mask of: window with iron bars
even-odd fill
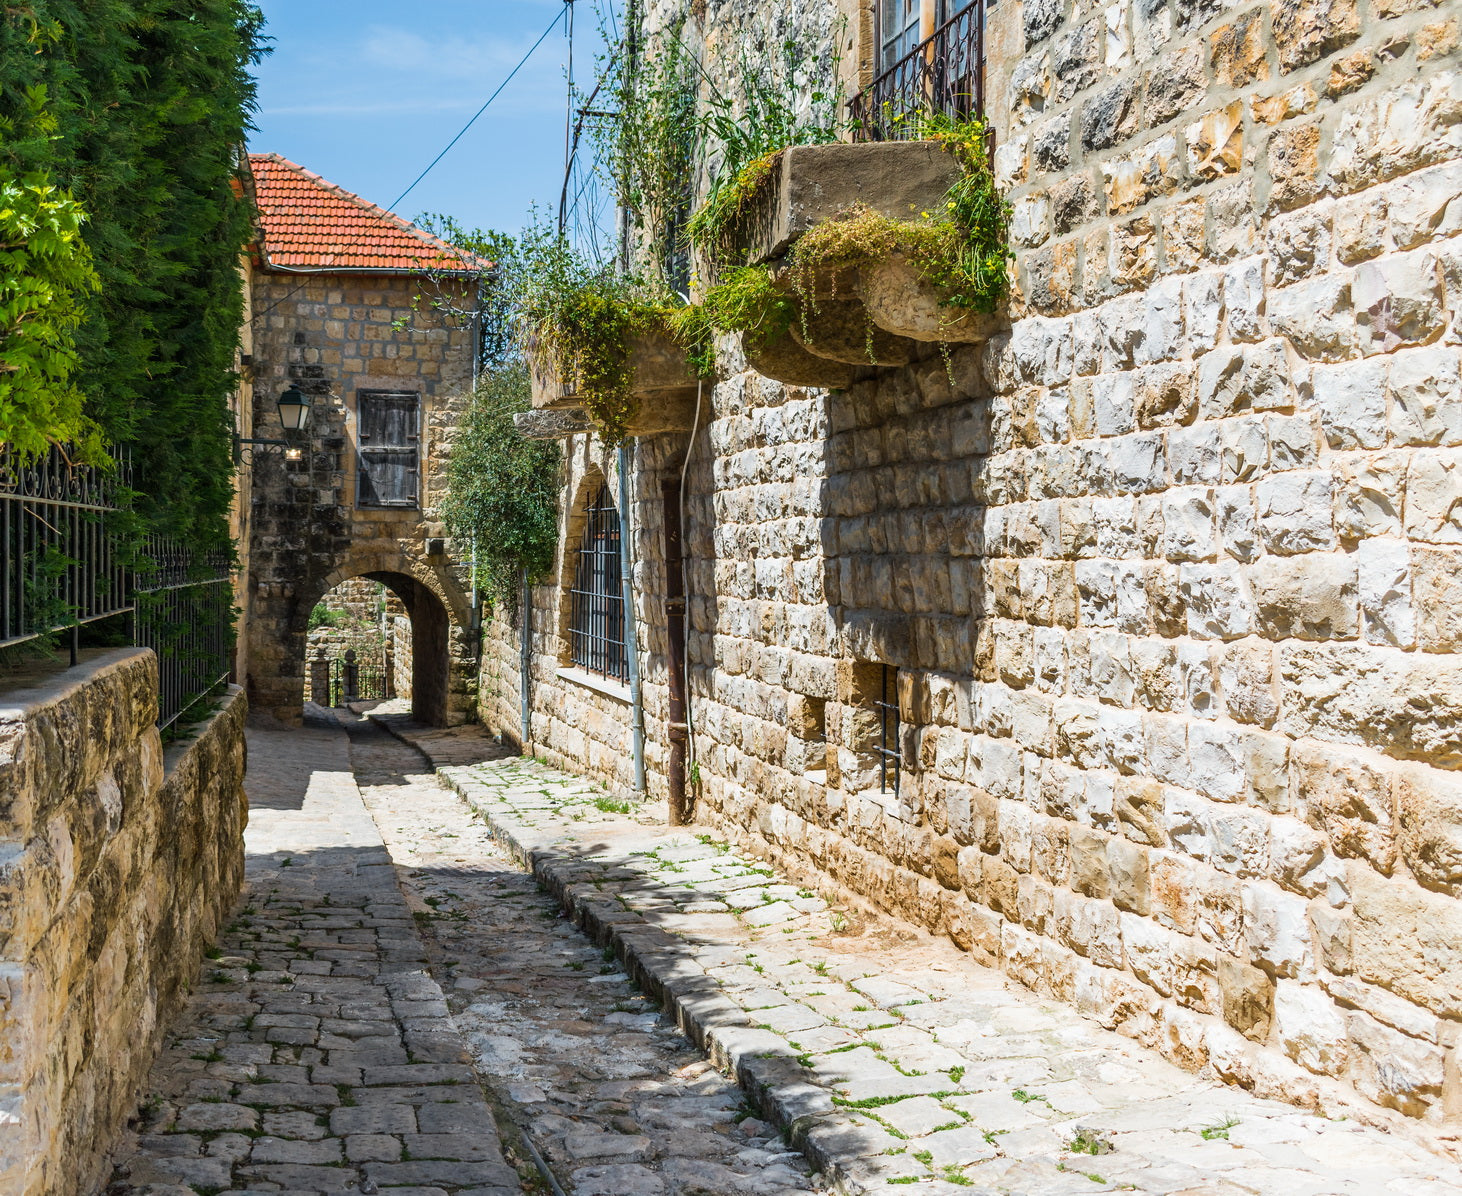
[[[985,50],[984,41],[987,0],[880,0],[876,10],[875,76],[870,86],[852,100],[851,107],[858,140],[901,140],[916,136],[918,115],[936,113],[962,119],[982,112]],[[931,27],[932,34],[921,39],[920,32]]]
[[[879,738],[877,747],[880,775],[880,792],[898,795],[902,770],[902,757],[900,743],[900,718],[898,688],[898,668],[884,664],[881,669],[880,687],[875,696],[873,705],[879,719]]]
[[[584,531],[578,554],[570,605],[570,661],[578,667],[625,683],[628,679],[628,660],[625,647],[620,535],[620,519],[607,485],[601,485],[586,508]]]

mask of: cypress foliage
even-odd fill
[[[76,199],[87,218],[81,232],[100,285],[83,296],[74,380],[85,398],[85,409],[109,440],[132,450],[139,511],[150,527],[201,548],[223,545],[233,486],[228,398],[236,385],[233,364],[243,308],[239,256],[250,236],[250,214],[241,183],[241,155],[255,94],[249,68],[260,55],[262,14],[242,0],[14,0],[0,9],[0,170],[19,177],[39,170]],[[44,99],[44,119],[36,117],[36,95]]]

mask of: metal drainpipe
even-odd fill
[[[624,642],[627,659],[632,710],[632,746],[634,769],[634,792],[642,795],[646,792],[644,711],[638,655],[635,613],[633,598],[631,541],[633,533],[630,502],[627,452],[622,444],[617,450],[618,480],[621,529],[620,539],[623,609]]]
[[[531,740],[531,671],[532,655],[531,636],[532,602],[531,581],[525,568],[521,578],[520,627],[520,700],[521,746],[524,753],[528,753]]]

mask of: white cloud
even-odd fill
[[[264,116],[375,117],[474,113],[530,49],[538,34],[509,38],[494,35],[429,37],[405,28],[377,25],[369,27],[356,43],[326,54],[310,54],[310,62],[290,64],[289,103],[263,105]],[[563,36],[550,34],[495,103],[494,110],[521,115],[560,112],[564,106]]]

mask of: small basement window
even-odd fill
[[[578,551],[571,601],[569,632],[571,664],[588,671],[623,682],[628,682],[628,661],[625,645],[619,515],[606,485],[601,485],[585,510],[584,532]]]
[[[828,748],[826,724],[826,699],[803,695],[794,695],[789,707],[789,730],[791,737],[792,758],[789,763],[792,769],[803,773],[813,780],[821,782],[826,780]]]
[[[879,690],[875,693],[873,705],[879,719],[879,735],[877,751],[880,774],[880,792],[898,795],[902,769],[898,684],[898,671],[896,667],[885,665],[880,669]]]

